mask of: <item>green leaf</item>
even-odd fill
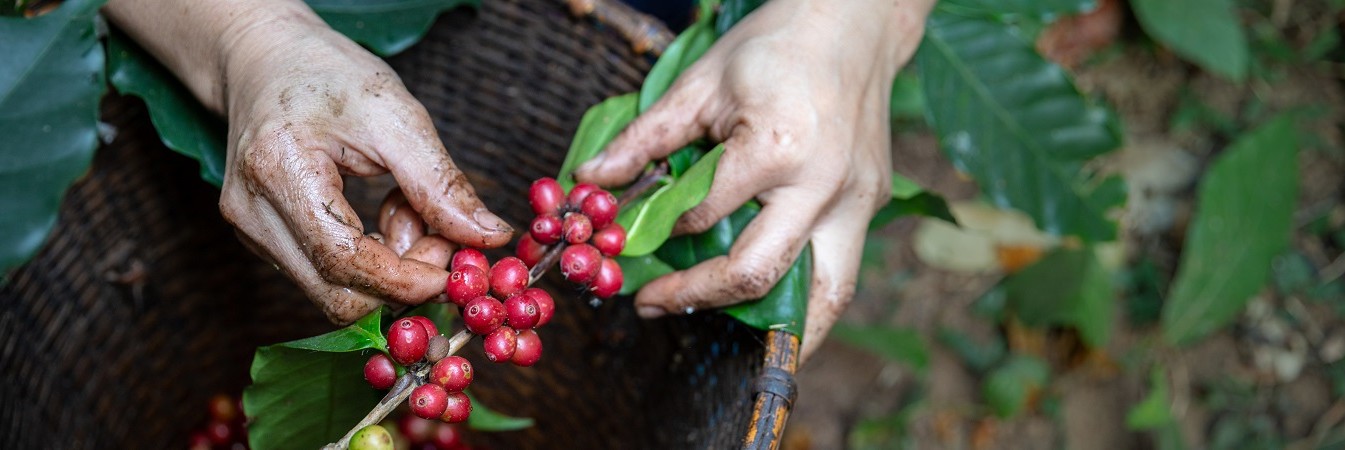
[[[1149,392],[1141,402],[1133,407],[1128,413],[1126,417],[1127,428],[1131,430],[1155,430],[1174,423],[1175,419],[1170,408],[1170,397],[1168,384],[1164,375],[1164,370],[1160,367],[1154,367],[1150,373]]]
[[[616,262],[620,265],[623,275],[623,285],[618,293],[622,295],[631,295],[653,280],[674,271],[669,265],[653,255],[643,255],[638,257],[616,256]]]
[[[1077,329],[1083,341],[1091,347],[1103,347],[1109,337],[1114,314],[1114,296],[1110,276],[1090,250],[1059,249],[1049,253],[1036,263],[1011,276],[1005,284],[1009,308],[1027,325],[1038,327],[1053,325],[1071,326]]]
[[[983,397],[997,416],[1004,418],[1015,416],[1024,410],[1035,393],[1039,392],[1047,383],[1050,373],[1049,366],[1039,358],[1023,355],[1013,355],[987,376],[983,386]]]
[[[583,116],[562,166],[557,176],[557,180],[568,193],[575,183],[571,175],[578,166],[592,158],[603,150],[610,141],[617,136],[636,115],[636,105],[638,94],[630,93],[623,95],[609,98],[588,109]]]
[[[527,428],[534,425],[534,420],[530,418],[519,418],[503,415],[487,407],[469,392],[465,392],[471,401],[472,409],[467,421],[468,427],[474,430],[491,432],[500,431],[513,431]]]
[[[1282,116],[1240,137],[1210,168],[1200,186],[1195,217],[1189,229],[1179,268],[1168,300],[1164,306],[1162,321],[1165,337],[1172,344],[1186,344],[1206,335],[1229,323],[1243,307],[1266,283],[1273,259],[1288,247],[1298,189],[1297,135],[1289,118]]]
[[[715,30],[718,35],[723,35],[732,27],[761,5],[765,3],[765,0],[724,0],[721,5],[715,23]]]
[[[481,0],[306,0],[307,4],[333,28],[355,41],[364,45],[379,56],[391,56],[409,47],[420,39],[441,12],[463,5],[479,7]]]
[[[1172,49],[1176,53],[1210,71],[1236,81],[1241,81],[1246,77],[1249,61],[1248,38],[1234,10],[1235,6],[1231,0],[1190,0],[1180,1],[1158,0],[1133,0],[1131,5],[1140,24],[1148,34]]]
[[[929,193],[909,179],[894,173],[892,177],[892,199],[882,208],[876,212],[869,225],[869,230],[879,229],[897,218],[912,215],[918,215],[938,218],[956,224],[956,220],[953,216],[946,202],[942,197]]]
[[[259,348],[255,354],[251,370],[253,384],[246,388],[243,395],[244,408],[248,416],[248,436],[250,447],[257,450],[300,448],[318,448],[341,437],[362,418],[382,397],[382,393],[369,387],[360,369],[372,353],[368,350],[380,351],[386,348],[386,342],[380,332],[382,311],[378,310],[349,326],[320,336]]]
[[[170,149],[199,161],[202,178],[217,187],[221,187],[225,170],[227,129],[223,121],[205,109],[171,73],[121,32],[113,32],[108,39],[108,59],[109,81],[121,94],[139,96],[147,105],[151,120],[164,144]]]
[[[1090,11],[1096,7],[1096,0],[944,0],[938,3],[938,8],[951,12],[970,13],[992,15],[1022,15],[1045,21],[1050,21],[1063,15],[1076,14]]]
[[[922,372],[927,369],[929,361],[929,353],[925,342],[915,330],[881,326],[859,326],[840,322],[835,325],[830,335],[850,345],[861,348],[893,361],[908,364]]]
[[[706,20],[700,20],[689,27],[677,36],[660,57],[646,76],[639,94],[638,110],[641,114],[649,109],[668,89],[682,72],[707,51],[717,38],[715,31]]]
[[[645,201],[630,206],[620,212],[617,220],[627,231],[627,242],[621,254],[625,256],[636,256],[645,255],[653,252],[668,239],[675,224],[682,214],[701,203],[709,192],[714,176],[718,161],[725,148],[721,143],[690,167],[682,176],[661,187]]]
[[[1113,115],[1104,108],[1089,104],[1078,92],[1062,69],[1040,57],[1030,43],[1016,37],[1005,24],[991,19],[959,17],[951,14],[932,14],[928,21],[928,30],[916,57],[931,124],[939,136],[941,147],[959,169],[972,175],[990,200],[1000,207],[1011,207],[1027,213],[1045,231],[1059,235],[1076,235],[1089,242],[1115,239],[1115,224],[1105,215],[1115,204],[1115,183],[1099,184],[1083,171],[1083,161],[1117,148],[1120,134]],[[1108,195],[1095,195],[1097,185],[1108,187]]]
[[[54,11],[36,18],[0,17],[0,42],[4,42],[4,57],[0,59],[0,135],[4,136],[0,149],[0,247],[0,273],[26,262],[42,245],[55,222],[62,196],[70,185],[87,170],[98,141],[99,102],[104,92],[104,53],[95,30],[95,17],[102,0],[68,0]]]
[[[923,120],[926,107],[923,90],[914,70],[906,70],[901,72],[895,77],[890,96],[890,103],[889,107],[890,119]]]

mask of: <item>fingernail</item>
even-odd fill
[[[598,170],[604,163],[606,159],[606,153],[600,153],[599,155],[581,165],[577,170],[577,172],[582,172],[586,173],[592,171]]]
[[[474,212],[473,217],[481,226],[490,230],[502,232],[510,232],[513,230],[510,226],[497,216],[484,209],[479,209]]]
[[[645,319],[651,319],[660,317],[665,315],[665,311],[661,308],[654,306],[642,306],[638,308],[637,312],[639,316]]]

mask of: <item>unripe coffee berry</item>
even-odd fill
[[[409,318],[402,318],[394,322],[388,332],[388,350],[393,360],[404,366],[417,362],[425,356],[428,344],[428,337],[423,326]]]
[[[565,241],[574,244],[582,243],[588,241],[592,234],[593,230],[593,226],[589,218],[583,214],[577,213],[567,213],[563,222]]]
[[[536,301],[524,293],[518,293],[507,298],[504,303],[506,314],[506,324],[511,327],[517,329],[529,329],[535,327],[540,316]]]
[[[595,233],[591,238],[591,244],[607,257],[613,257],[619,255],[624,248],[626,241],[626,233],[623,227],[617,223],[613,223]]]
[[[422,316],[410,316],[407,317],[415,321],[423,327],[428,337],[432,338],[436,336],[440,335],[435,324],[429,318]]]
[[[440,418],[443,422],[450,423],[460,423],[466,421],[470,415],[472,408],[471,402],[464,392],[454,392],[447,395],[446,409]]]
[[[472,382],[474,375],[472,366],[468,360],[460,356],[453,355],[442,359],[431,368],[430,381],[443,387],[449,392],[460,392],[467,388]]]
[[[472,264],[465,264],[451,271],[446,284],[445,291],[450,301],[460,306],[464,306],[468,302],[487,293],[489,288],[489,278],[486,272]]]
[[[591,183],[579,183],[572,188],[567,199],[567,203],[572,207],[576,209],[580,208],[584,199],[585,199],[592,193],[601,190],[601,188]]]
[[[517,338],[517,334],[515,330],[507,326],[503,326],[498,328],[483,340],[484,352],[489,360],[493,362],[505,362],[511,359],[516,348]]]
[[[511,358],[511,362],[519,366],[528,367],[534,365],[540,358],[542,354],[542,342],[539,335],[533,329],[517,331],[515,351]]]
[[[577,284],[586,285],[592,282],[597,276],[600,269],[602,257],[600,252],[593,246],[586,244],[577,244],[566,247],[562,252],[560,264],[562,273],[567,280]]]
[[[555,305],[553,298],[546,291],[539,288],[528,288],[523,293],[536,303],[538,312],[538,320],[534,328],[542,326],[549,323],[554,313]]]
[[[487,296],[480,296],[468,303],[464,310],[463,317],[466,328],[474,334],[485,336],[499,328],[504,321],[505,313],[503,304],[494,298]]]
[[[484,272],[488,272],[490,267],[488,260],[482,252],[473,248],[463,248],[453,254],[450,270],[456,270],[465,265],[476,266]]]
[[[561,186],[554,178],[544,177],[534,181],[529,190],[529,202],[534,213],[538,215],[549,214],[555,214],[565,201],[565,196]]]
[[[591,286],[591,290],[598,298],[609,298],[616,294],[622,286],[623,282],[623,274],[619,265],[613,259],[605,258],[603,260],[598,274]]]
[[[380,390],[385,390],[391,388],[395,383],[397,377],[396,373],[396,369],[391,359],[382,353],[376,353],[367,361],[364,370],[364,376],[373,388]]]
[[[390,433],[382,426],[375,424],[364,427],[356,432],[352,437],[349,443],[348,450],[394,450],[393,440]]]
[[[529,279],[529,271],[527,265],[517,257],[505,257],[495,263],[490,272],[490,284],[492,292],[500,298],[505,298],[526,289]]]
[[[581,210],[591,221],[594,229],[601,229],[612,223],[617,214],[617,200],[611,193],[604,190],[597,190],[586,197],[581,205]]]
[[[537,265],[544,257],[549,248],[539,243],[529,234],[524,234],[520,239],[516,249],[516,256],[527,266],[531,268]]]
[[[436,335],[431,337],[428,343],[426,355],[426,359],[432,363],[439,361],[448,356],[450,348],[450,342],[449,338],[443,335]]]
[[[416,388],[412,393],[409,399],[410,409],[416,416],[427,419],[432,419],[440,417],[446,408],[447,391],[442,386],[431,383],[427,383]]]
[[[535,217],[531,223],[529,230],[529,235],[539,243],[546,245],[554,244],[560,241],[562,237],[563,223],[559,216],[552,214],[548,214]]]

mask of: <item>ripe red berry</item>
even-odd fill
[[[474,375],[472,366],[468,360],[460,356],[452,355],[441,360],[432,367],[430,375],[430,381],[443,387],[449,392],[458,392],[467,388],[472,382]]]
[[[616,294],[621,288],[623,283],[623,274],[620,265],[611,259],[603,259],[599,272],[591,287],[591,291],[599,298],[609,298]]]
[[[462,392],[448,393],[447,400],[447,406],[440,418],[443,422],[450,423],[460,423],[466,421],[470,415],[472,408],[470,399]]]
[[[441,423],[436,427],[434,435],[431,441],[438,450],[458,450],[462,448],[464,444],[461,437],[460,431],[456,425]]]
[[[549,247],[539,244],[530,234],[524,234],[520,239],[516,249],[516,256],[527,266],[531,268],[537,265],[544,257]]]
[[[568,196],[567,201],[568,205],[576,209],[580,208],[584,199],[592,193],[601,190],[601,188],[595,185],[588,183],[579,183],[572,188]]]
[[[428,344],[428,337],[423,326],[409,318],[402,318],[394,322],[388,332],[388,349],[393,360],[404,366],[414,363],[422,359],[426,352]]]
[[[626,233],[623,227],[617,223],[613,223],[594,233],[591,238],[591,242],[604,256],[613,257],[621,253],[624,248],[626,241]]]
[[[427,336],[431,338],[440,335],[435,324],[429,318],[422,316],[409,316],[409,318],[421,325],[425,330]]]
[[[442,386],[431,383],[427,383],[416,388],[412,393],[409,399],[410,408],[416,416],[427,419],[432,419],[440,417],[447,405],[447,392]]]
[[[455,304],[462,306],[473,299],[486,294],[489,288],[489,279],[487,272],[473,265],[465,264],[451,272],[446,283],[445,291],[451,301]]]
[[[565,241],[574,244],[586,242],[591,236],[593,231],[593,227],[589,218],[581,213],[567,213],[564,219],[564,235]]]
[[[597,190],[586,197],[581,205],[581,210],[591,221],[594,229],[601,229],[612,223],[617,214],[617,200],[611,193],[604,190]]]
[[[529,279],[529,273],[527,265],[517,257],[505,257],[495,263],[490,272],[490,288],[501,299],[526,289]]]
[[[205,433],[204,431],[196,431],[191,434],[189,442],[189,450],[212,450],[213,445],[209,437]]]
[[[364,376],[373,388],[380,390],[385,390],[390,388],[395,384],[396,378],[396,369],[391,359],[382,353],[375,353],[367,362],[364,368]]]
[[[539,335],[533,330],[530,329],[518,331],[517,335],[515,351],[510,360],[516,365],[526,367],[534,365],[540,358],[542,354],[542,342]]]
[[[232,442],[234,437],[232,427],[227,423],[213,420],[206,426],[206,435],[213,444],[217,446],[227,446]]]
[[[536,303],[538,312],[538,318],[537,322],[534,326],[534,328],[542,326],[549,322],[554,314],[555,306],[554,300],[546,291],[539,288],[529,288],[523,293]]]
[[[420,418],[412,414],[403,414],[398,421],[397,426],[402,435],[413,444],[418,444],[429,441],[433,436],[437,423],[432,421]]]
[[[484,272],[488,272],[490,266],[487,258],[481,251],[471,248],[463,248],[453,254],[450,270],[456,270],[464,265],[469,265],[476,266]]]
[[[515,330],[507,326],[503,326],[498,328],[487,336],[483,343],[485,353],[488,359],[493,362],[502,362],[509,361],[512,357],[516,349],[517,335]]]
[[[560,185],[554,178],[544,177],[534,181],[529,190],[529,202],[534,213],[538,215],[549,214],[554,214],[562,205],[565,200],[565,195]]]
[[[562,228],[563,224],[561,218],[554,214],[547,214],[535,217],[530,225],[529,234],[539,243],[549,245],[559,242],[562,236]]]
[[[505,312],[503,304],[494,298],[487,296],[480,296],[468,303],[464,310],[463,318],[466,328],[473,333],[484,336],[494,331],[504,322]]]
[[[506,322],[510,327],[521,330],[535,327],[540,316],[536,301],[526,294],[521,292],[507,298],[504,303],[506,314]]]
[[[209,408],[210,416],[215,420],[228,423],[234,421],[238,416],[239,408],[237,407],[238,403],[227,394],[220,393],[213,396],[209,401]]]
[[[593,246],[586,244],[575,244],[567,247],[562,251],[560,264],[562,273],[567,280],[577,284],[586,285],[592,282],[597,276],[600,269],[602,257],[599,251]]]

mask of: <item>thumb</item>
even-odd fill
[[[574,173],[577,181],[592,183],[602,186],[614,186],[628,182],[636,177],[650,161],[664,157],[703,135],[707,129],[699,119],[709,96],[708,91],[693,80],[680,80],[667,93],[648,110],[633,121],[610,143],[604,151],[578,168]]]

